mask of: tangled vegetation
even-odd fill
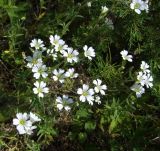
[[[0,151],[66,151],[70,150],[77,151],[159,151],[160,141],[160,25],[160,0],[56,0],[0,0]]]

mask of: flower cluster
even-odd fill
[[[65,73],[65,70],[61,69],[57,69],[59,70],[55,69],[52,71],[53,75],[53,77],[52,77],[54,81],[59,81],[60,83],[64,83],[66,77],[67,78],[72,78],[70,79],[77,78],[78,77],[78,73],[75,73],[75,69],[73,68],[69,68]]]
[[[142,94],[145,93],[145,87],[148,88],[154,87],[153,86],[153,78],[151,74],[150,75],[149,65],[144,61],[142,61],[140,67],[141,71],[138,72],[137,79],[136,83],[131,87],[131,90],[136,92],[136,96],[139,97],[141,97]]]
[[[141,14],[142,13],[140,12],[145,10],[147,13],[149,11],[148,0],[144,1],[140,0],[132,0],[132,3],[130,4],[130,8],[134,10],[137,14]]]
[[[153,85],[153,78],[150,73],[149,66],[145,61],[142,61],[140,67],[141,71],[139,73],[138,71],[137,80],[135,83],[131,88],[132,91],[136,92],[136,96],[139,97],[141,97],[142,94],[145,93],[145,87],[147,88],[151,88]],[[128,51],[126,50],[124,50],[120,52],[121,56],[122,56],[123,60],[128,60],[126,61],[132,62],[133,55],[132,57],[132,55],[128,55]]]
[[[101,104],[100,97],[99,95],[98,97],[98,94],[105,95],[105,91],[103,90],[107,90],[107,86],[106,85],[102,85],[102,81],[99,79],[95,80],[93,80],[93,84],[95,85],[94,89],[92,88],[88,88],[90,87],[86,84],[83,84],[82,88],[78,88],[77,93],[78,94],[81,96],[79,98],[81,102],[85,102],[87,101],[90,105],[94,105],[93,104],[94,101],[99,104]]]
[[[16,116],[18,118],[14,118],[13,121],[13,125],[15,125],[20,135],[21,134],[26,134],[30,135],[34,132],[32,131],[38,127],[32,124],[35,124],[33,123],[39,122],[42,120],[37,116],[31,112],[29,113],[31,114],[23,113],[17,113]]]
[[[33,57],[29,56],[25,59],[28,61],[27,66],[27,67],[32,69],[33,75],[33,77],[37,80],[34,84],[35,88],[33,88],[33,92],[39,96],[37,97],[44,97],[44,93],[48,93],[49,92],[49,88],[45,86],[47,85],[46,84],[43,80],[47,78],[48,76],[48,68],[44,64],[42,58],[42,54],[46,49],[44,45],[42,40],[38,39],[37,41],[37,39],[33,39],[31,43],[30,44],[31,47],[36,49],[31,51],[33,51]]]
[[[78,63],[79,59],[79,54],[78,50],[75,50],[67,45],[66,42],[57,35],[51,35],[49,38],[51,46],[47,49],[44,44],[44,42],[40,39],[33,39],[30,44],[31,48],[32,48],[33,56],[30,56],[26,57],[27,65],[28,68],[32,68],[31,69],[33,73],[33,77],[37,80],[36,81],[34,84],[33,92],[39,96],[37,97],[44,97],[44,93],[49,93],[49,89],[47,86],[46,79],[49,75],[49,67],[46,66],[43,62],[42,58],[42,54],[45,50],[47,54],[47,55],[52,57],[53,59],[53,61],[55,61],[59,58],[64,58],[66,62],[72,65],[75,63]],[[51,74],[53,74],[52,79],[55,81],[59,81],[60,83],[64,83],[66,78],[70,78],[73,79],[78,77],[78,73],[75,73],[75,69],[74,68],[70,68],[66,71],[60,68],[58,69],[54,69]],[[88,47],[86,44],[83,48],[84,52],[84,56],[90,60],[92,60],[93,57],[95,57],[95,49],[94,51],[93,47]]]
[[[58,56],[61,57],[66,58],[66,61],[69,63],[77,63],[79,59],[79,53],[78,51],[73,49],[73,48],[68,46],[64,40],[59,37],[61,36],[56,35],[54,36],[52,35],[49,37],[50,41],[51,45],[52,45],[51,49],[48,49],[47,51],[48,55],[53,57],[54,60],[56,60]],[[84,53],[85,57],[86,57],[91,60],[93,60],[90,58],[95,57],[95,53],[93,48],[91,47],[87,48],[89,47],[86,45],[82,48],[84,49]]]

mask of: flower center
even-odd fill
[[[63,74],[59,73],[57,76],[58,79],[62,79],[63,78]]]
[[[40,44],[38,43],[36,43],[35,46],[36,49],[39,49],[40,48]]]
[[[26,125],[25,124],[26,121],[22,119],[18,122],[22,125]]]
[[[141,5],[138,3],[137,2],[134,6],[135,9],[139,9]]]
[[[44,71],[43,68],[39,68],[38,71],[41,75]]]
[[[38,60],[34,58],[33,58],[32,62],[33,64],[37,64],[38,62]]]
[[[82,96],[83,95],[84,96],[88,96],[88,92],[87,91],[83,92]]]
[[[63,45],[59,45],[58,47],[58,51],[64,50],[63,49]]]
[[[68,58],[73,58],[73,54],[68,54]]]
[[[55,40],[54,43],[55,45],[58,44],[58,40]]]
[[[97,85],[97,89],[100,90],[101,88],[101,86],[99,85]]]
[[[42,93],[42,88],[37,88],[37,91],[40,93]]]

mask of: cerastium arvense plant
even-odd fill
[[[49,48],[46,47],[41,39],[33,39],[30,44],[33,55],[25,58],[27,62],[27,67],[30,68],[33,73],[33,77],[35,78],[33,93],[36,94],[39,99],[42,98],[41,102],[45,96],[48,95],[48,97],[54,98],[53,104],[55,103],[59,112],[64,110],[68,112],[72,109],[73,104],[79,105],[80,102],[84,103],[85,102],[92,106],[95,103],[101,104],[102,97],[105,95],[105,91],[107,90],[107,86],[104,84],[102,84],[102,80],[98,79],[94,79],[91,83],[91,79],[86,83],[80,79],[81,73],[77,73],[74,67],[76,64],[80,64],[83,57],[80,58],[80,55],[78,50],[75,50],[67,45],[64,40],[59,37],[61,36],[56,35],[52,35],[48,38],[50,39],[50,44]],[[141,70],[138,74],[136,83],[130,89],[136,92],[137,97],[141,97],[141,96],[145,91],[144,85],[147,88],[154,86],[152,83],[153,79],[150,73],[149,65],[142,60],[141,66]],[[23,113],[17,113],[17,119],[13,119],[13,124],[17,126],[17,130],[19,131],[19,134],[27,134],[31,135],[36,127],[31,125],[37,121],[41,121],[37,116],[30,112],[30,117],[27,113],[21,114]],[[58,92],[52,96],[52,91],[56,91],[56,89],[50,90],[51,85],[55,85],[58,84],[58,89],[63,87],[67,80],[74,81],[72,82],[76,84],[69,90]],[[90,62],[96,56],[94,48],[85,45],[82,49],[84,50],[84,55]],[[123,60],[128,60],[126,61],[132,62],[133,56],[128,54],[128,50],[122,50],[121,53]],[[45,66],[43,59],[47,59],[51,58],[51,66]],[[82,83],[82,86],[79,85]],[[55,62],[55,66],[53,65]]]
[[[62,26],[63,16],[56,15],[56,21],[60,21],[59,25],[53,24],[53,29],[45,34],[44,31],[52,29],[48,24],[44,30],[41,28],[45,27],[41,24],[36,35],[31,35],[28,39],[30,42],[31,37],[42,37],[33,39],[30,44],[30,52],[25,52],[28,56],[23,55],[25,66],[23,69],[27,73],[24,77],[26,81],[28,89],[25,95],[25,99],[29,106],[28,109],[21,109],[18,105],[18,110],[16,116],[13,120],[13,124],[16,128],[19,134],[25,137],[16,135],[17,139],[24,138],[27,147],[32,150],[39,150],[46,145],[50,145],[61,141],[70,144],[70,141],[76,144],[77,139],[81,141],[80,146],[86,140],[90,142],[96,142],[102,146],[107,142],[108,148],[113,148],[126,141],[130,143],[132,139],[136,141],[138,130],[142,130],[138,126],[143,126],[143,120],[150,120],[150,125],[152,120],[147,111],[153,108],[157,111],[156,107],[148,104],[143,100],[149,96],[148,89],[153,87],[153,76],[156,82],[156,77],[153,73],[153,66],[150,59],[146,58],[142,58],[149,44],[144,46],[143,43],[143,31],[140,27],[143,25],[144,19],[150,12],[149,7],[151,2],[142,0],[118,1],[114,1],[107,0],[108,3],[102,2],[96,0],[82,3],[75,3],[77,9],[71,13],[79,14],[76,24],[82,21],[78,27],[78,24],[72,32],[72,20],[67,20]],[[42,16],[38,16],[40,23],[45,15],[41,9]],[[126,146],[121,145],[124,150],[130,149],[130,145]],[[59,27],[66,25],[68,30]],[[97,8],[98,16],[93,8]],[[85,14],[89,18],[85,21]],[[89,9],[81,13],[85,8]],[[122,5],[123,10],[118,8]],[[45,6],[45,1],[41,1]],[[40,31],[43,30],[43,34]],[[26,43],[29,44],[28,40]]]

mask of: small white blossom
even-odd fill
[[[79,61],[78,60],[78,56],[79,54],[77,50],[73,50],[73,48],[69,48],[65,51],[62,51],[63,57],[66,57],[68,62],[70,63],[75,62]]]
[[[41,78],[39,77],[42,76],[44,78],[46,78],[48,75],[47,71],[46,73],[47,69],[46,65],[40,64],[36,64],[38,65],[34,65],[32,69],[33,74],[34,72],[34,77],[37,79]]]
[[[146,78],[146,74],[142,72],[138,72],[137,79],[138,80],[137,83],[140,83],[143,87],[144,85],[144,79]]]
[[[141,0],[132,0],[132,3],[130,4],[130,8],[134,10],[136,10],[134,11],[138,14],[141,14],[141,11],[145,10],[148,11],[148,2],[147,1],[145,2]]]
[[[137,98],[141,97],[142,94],[145,93],[145,89],[139,84],[135,83],[131,88],[132,91],[136,92],[136,94]]]
[[[151,87],[149,88],[153,87],[153,78],[150,74],[146,74],[146,77],[145,75],[143,83],[147,88]]]
[[[146,85],[147,89],[148,88],[153,86],[153,77],[149,74],[151,73],[147,73],[139,72],[137,76],[138,84],[139,82],[142,86]]]
[[[63,97],[58,96],[56,99],[57,107],[60,111],[61,110],[64,108],[67,112],[68,111],[72,108],[68,105],[72,103],[73,103],[73,99],[69,98],[68,95],[63,95]]]
[[[22,113],[18,113],[16,114],[17,118],[14,118],[13,121],[13,125],[16,125],[17,129],[20,135],[21,134],[26,134],[30,135],[34,132],[32,131],[38,127],[36,126],[31,125],[33,124],[33,123],[41,121],[41,119],[40,119],[34,114],[30,112],[29,116],[27,113],[23,113],[22,115]]]
[[[35,48],[37,50],[41,48],[44,48],[44,45],[42,40],[40,39],[36,40],[38,39],[33,39],[30,44],[30,46]]]
[[[18,129],[19,134],[25,134],[26,133],[25,129],[28,127],[32,126],[32,122],[29,120],[27,119],[29,118],[27,114],[28,113],[21,114],[23,113],[17,113],[16,116],[18,118],[14,118],[13,121],[13,125],[16,125],[17,131]]]
[[[34,94],[38,94],[39,97],[44,97],[44,93],[48,93],[49,91],[48,87],[46,87],[46,83],[42,81],[40,82],[37,81],[33,84],[35,85],[35,89],[34,87],[33,90]]]
[[[29,127],[25,127],[25,133],[29,135],[30,135],[34,132],[32,131],[38,127],[36,126],[31,126]]]
[[[30,111],[29,118],[30,116],[30,121],[33,123],[41,121],[41,119],[33,113],[31,112]]]
[[[108,9],[106,6],[101,6],[101,10],[102,14],[103,14],[107,13]]]
[[[62,40],[60,41],[59,42],[56,46],[55,44],[55,51],[57,52],[59,52],[64,53],[62,52],[68,49],[68,45],[65,44],[65,41]]]
[[[75,69],[74,71],[74,68],[69,68],[71,69],[67,69],[69,70],[65,73],[65,77],[70,78],[77,78],[78,77],[78,73],[74,73]]]
[[[133,55],[132,57],[132,55],[128,55],[128,51],[126,50],[124,50],[120,52],[121,56],[122,56],[123,60],[128,60],[126,61],[132,62]]]
[[[99,96],[96,96],[95,98],[95,102],[99,104],[101,104],[101,101]]]
[[[93,105],[94,98],[93,94],[94,96],[94,90],[93,89],[89,89],[89,86],[85,84],[83,84],[83,87],[78,89],[77,92],[78,95],[79,93],[80,97],[81,98],[79,98],[81,102],[89,101],[87,102],[91,105]]]
[[[143,2],[143,8],[146,12],[147,14],[149,11],[149,5],[148,4],[149,0],[147,0]]]
[[[51,72],[55,75],[52,77],[54,81],[59,81],[60,83],[64,83],[65,76],[64,72],[66,72],[62,69],[60,69],[58,70],[56,69]]]
[[[34,68],[32,67],[38,64],[42,64],[42,59],[40,57],[39,59],[35,59],[34,61],[34,59],[30,62],[27,63],[27,67],[30,68]]]
[[[64,40],[60,39],[60,36],[57,35],[53,36],[52,35],[48,38],[50,39],[50,43],[53,45],[56,52],[62,52],[68,48],[68,45],[66,45]]]
[[[42,63],[42,58],[41,60],[42,55],[42,51],[34,51],[33,53],[33,57],[29,56],[26,57],[27,62],[28,60],[27,67],[30,68],[31,68],[36,64]]]
[[[142,61],[141,64],[140,68],[141,68],[144,73],[150,73],[149,66],[145,61]]]
[[[91,2],[87,2],[87,6],[90,7],[91,7],[92,3]]]
[[[91,47],[87,48],[89,47],[86,45],[83,47],[84,51],[84,56],[88,58],[90,60],[92,60],[92,57],[95,57],[95,50]]]
[[[50,35],[49,40],[50,38],[50,43],[54,46],[58,45],[58,44],[63,42],[63,40],[59,37],[61,36],[55,35],[56,36]]]
[[[103,90],[107,90],[107,86],[105,85],[101,85],[102,83],[103,82],[99,79],[95,80],[93,80],[93,84],[95,84],[95,88],[94,89],[96,93],[100,93],[99,92],[103,95],[105,95],[105,91]]]

